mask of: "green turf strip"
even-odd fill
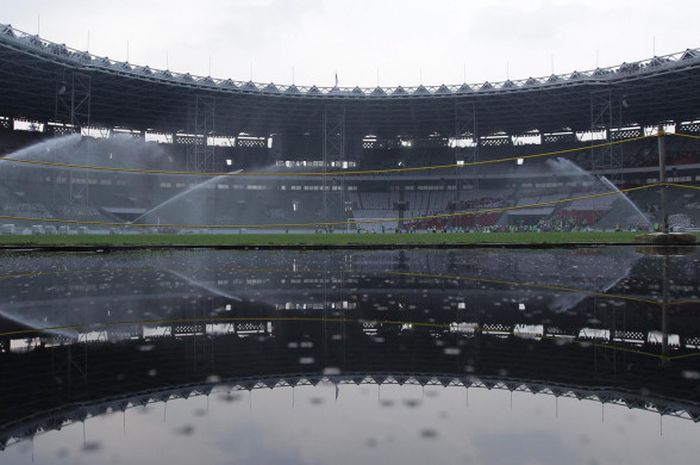
[[[322,234],[210,234],[176,235],[170,234],[122,235],[0,235],[0,246],[91,247],[198,246],[236,246],[243,247],[268,246],[291,247],[302,246],[313,247],[332,246],[336,247],[349,246],[386,246],[437,245],[510,244],[519,245],[592,243],[603,244],[633,243],[638,234],[630,232],[522,232],[518,233],[446,233],[386,234],[346,234],[342,233]],[[700,234],[695,235],[700,240]]]

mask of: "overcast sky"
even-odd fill
[[[700,1],[590,0],[585,1],[545,0],[351,0],[109,0],[0,0],[0,21],[34,34],[39,26],[42,37],[82,50],[87,49],[96,54],[126,61],[129,42],[129,62],[165,69],[167,54],[170,70],[208,75],[211,56],[211,76],[247,80],[252,73],[253,81],[290,83],[294,72],[296,84],[332,85],[337,71],[341,86],[375,86],[378,80],[383,86],[454,83],[469,82],[493,81],[547,75],[553,70],[559,73],[617,64],[652,56],[654,38],[657,56],[700,46],[697,21],[700,16]]]

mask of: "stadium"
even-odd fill
[[[381,88],[299,86],[218,79],[172,72],[95,56],[4,25],[0,27],[0,165],[3,233],[10,235],[189,233],[303,232],[322,233],[508,232],[647,231],[664,227],[692,231],[700,224],[700,96],[700,48],[606,68],[533,78],[469,84]],[[665,170],[661,173],[659,152],[664,151]]]
[[[700,420],[700,50],[690,34],[691,14],[591,2],[405,2],[388,18],[386,4],[316,0],[16,4],[0,19],[0,463],[696,463]],[[240,65],[257,53],[271,63],[261,76],[290,64],[309,71],[308,85],[251,78],[237,81]],[[591,46],[608,47],[601,65],[554,72],[554,53],[569,52],[565,66],[592,61],[580,55]],[[409,66],[421,66],[419,85],[379,85],[379,64],[398,71],[395,82],[406,78]],[[182,72],[153,65],[164,47],[184,57]],[[340,82],[338,73],[369,82],[361,67],[377,64],[377,86]],[[649,54],[639,45],[649,32],[674,36]],[[86,51],[62,43],[77,44],[84,28],[100,26],[93,50],[89,30]],[[469,55],[462,83],[449,78],[453,62]],[[551,74],[537,73],[542,51],[552,53]],[[129,39],[145,48],[137,65],[129,60]],[[234,78],[214,78],[211,55]],[[440,69],[432,85],[423,84],[423,67]],[[208,76],[193,70],[210,52]],[[126,61],[111,59],[126,38]],[[511,56],[503,81],[494,69]],[[333,65],[334,86],[319,85]],[[37,13],[36,34],[25,32]],[[510,67],[528,70],[511,80]],[[40,15],[48,16],[48,28],[41,29]]]

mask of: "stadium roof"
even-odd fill
[[[593,95],[610,96],[615,106],[616,120],[625,124],[653,125],[661,121],[686,121],[700,118],[700,49],[691,49],[670,55],[593,70],[491,83],[377,88],[301,86],[219,79],[172,72],[113,60],[70,48],[15,29],[8,25],[0,25],[0,107],[4,116],[45,121],[56,119],[56,88],[69,72],[79,72],[91,77],[91,123],[98,126],[161,130],[169,132],[185,131],[195,95],[216,96],[216,132],[222,134],[251,133],[255,134],[319,132],[325,107],[344,108],[347,133],[352,134],[374,134],[381,137],[406,136],[421,137],[436,133],[445,136],[454,135],[459,115],[476,113],[479,135],[499,133],[520,134],[532,131],[588,130],[596,114]]]

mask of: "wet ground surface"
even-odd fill
[[[538,250],[514,249],[351,251],[175,251],[94,253],[4,253],[0,283],[0,464],[50,463],[234,463],[279,464],[432,463],[515,464],[695,463],[700,445],[700,251],[681,249],[672,254],[631,247]]]

